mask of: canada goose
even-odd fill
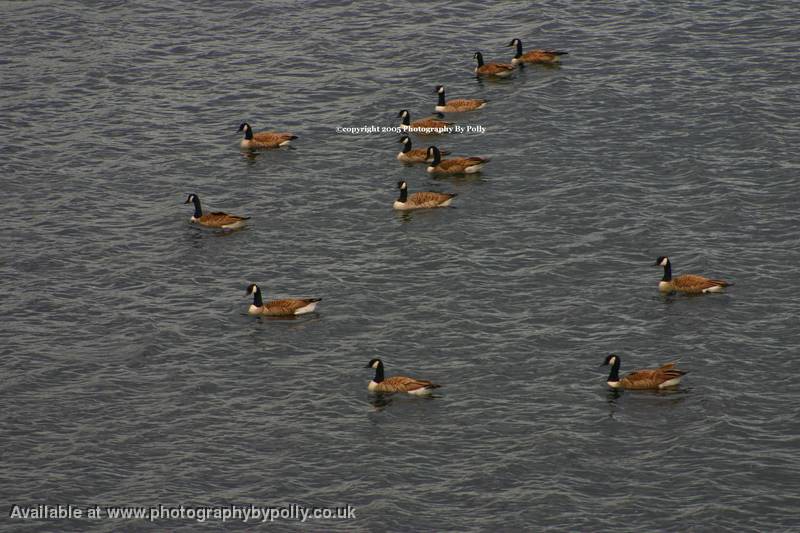
[[[649,369],[637,370],[629,373],[620,379],[619,372],[621,361],[619,356],[612,354],[606,357],[605,361],[601,366],[611,365],[611,369],[607,382],[610,387],[616,389],[660,389],[677,386],[680,382],[682,378],[687,372],[674,368],[676,363],[667,363],[656,369]]]
[[[438,103],[435,109],[438,112],[464,112],[482,109],[487,104],[488,100],[482,99],[452,99],[446,104],[445,88],[442,84],[435,87],[435,91],[438,95]]]
[[[506,46],[516,46],[516,54],[512,60],[512,64],[540,64],[553,65],[560,62],[559,56],[568,54],[568,52],[549,49],[536,49],[523,53],[522,48],[522,43],[520,39],[515,38]]]
[[[194,203],[194,213],[190,220],[193,223],[199,224],[203,226],[215,228],[220,228],[228,230],[239,229],[245,225],[245,221],[251,217],[244,217],[235,215],[231,215],[223,212],[214,212],[203,215],[199,197],[195,194],[190,194],[184,204]]]
[[[290,133],[264,132],[254,133],[250,125],[246,122],[241,124],[238,131],[244,131],[244,137],[241,142],[241,147],[245,149],[268,148],[276,148],[287,145],[293,140],[297,139],[297,136]]]
[[[474,57],[477,61],[477,66],[475,69],[475,73],[480,76],[480,75],[499,77],[507,77],[511,75],[515,68],[515,66],[511,64],[491,63],[484,64],[482,53],[478,51],[474,53]]]
[[[484,164],[489,162],[491,158],[483,157],[460,157],[448,159],[441,159],[441,152],[435,145],[428,148],[427,158],[430,163],[426,170],[433,174],[467,174],[480,172]]]
[[[248,285],[246,292],[246,296],[253,295],[253,301],[248,310],[249,315],[276,316],[288,316],[299,315],[313,312],[321,298],[282,299],[263,302],[261,290],[255,283]]]
[[[398,142],[403,143],[404,146],[402,151],[397,154],[397,159],[404,162],[413,163],[422,163],[427,162],[428,153],[426,148],[412,149],[412,143],[409,137],[404,135]],[[446,156],[449,152],[441,149],[441,153]]]
[[[408,195],[407,188],[407,183],[404,181],[398,181],[398,187],[400,191],[400,195],[393,205],[394,209],[399,210],[406,210],[430,208],[445,207],[449,206],[452,200],[458,194],[454,193],[422,192],[418,192]]]
[[[679,292],[689,294],[703,294],[708,293],[723,292],[724,288],[734,284],[718,279],[710,279],[699,275],[687,274],[681,275],[674,278],[672,276],[671,264],[669,258],[664,256],[659,256],[656,260],[654,266],[662,266],[664,269],[664,275],[658,286],[659,290],[664,293]]]
[[[419,135],[431,135],[449,132],[449,127],[452,123],[441,120],[438,118],[428,118],[422,119],[412,122],[410,120],[410,115],[409,111],[404,109],[399,112],[397,116],[402,118],[400,129],[410,131]]]
[[[433,390],[442,386],[426,380],[420,380],[403,376],[394,376],[387,378],[384,377],[384,366],[382,360],[375,358],[368,362],[365,368],[371,368],[375,369],[375,376],[373,380],[369,382],[368,387],[369,391],[381,393],[390,393],[403,392],[415,395],[430,395]]]

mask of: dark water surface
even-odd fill
[[[731,3],[365,3],[124,3],[4,2],[0,5],[0,181],[4,231],[0,237],[0,407],[0,529],[11,531],[215,531],[220,522],[120,520],[26,521],[8,519],[13,505],[140,506],[260,505],[355,506],[356,521],[277,522],[272,530],[357,531],[797,531],[800,527],[800,454],[797,359],[800,346],[798,271],[800,48],[797,2]],[[489,155],[494,159],[478,177],[437,179],[395,161],[398,135],[337,135],[336,126],[397,125],[396,112],[406,107],[416,119],[432,111],[439,82],[451,97],[488,97],[487,109],[450,119],[487,128],[484,134],[451,136],[438,142],[462,155]],[[678,359],[689,375],[676,393],[609,393],[599,363],[611,351],[621,354],[624,371]],[[529,67],[507,82],[476,81],[472,52],[508,62],[514,36],[527,45],[569,49],[562,68]],[[366,392],[369,358],[383,357],[389,374],[406,373],[445,384],[434,400],[395,398],[383,405]],[[657,255],[670,255],[676,270],[726,278],[737,285],[725,295],[662,298],[655,289],[662,271],[651,266]],[[257,281],[270,297],[322,296],[319,313],[296,320],[263,320],[246,316],[245,286]],[[192,228],[184,199],[194,191],[208,208],[253,216],[247,229],[227,235]],[[456,208],[406,214],[391,210],[400,178],[414,190],[457,191]],[[243,157],[236,128],[245,119],[256,128],[295,132],[295,148]],[[260,526],[229,521],[227,527],[252,530]]]

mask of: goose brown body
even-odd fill
[[[424,192],[416,192],[412,194],[408,194],[407,189],[407,184],[404,180],[397,183],[400,190],[400,195],[393,205],[394,209],[399,210],[425,209],[430,208],[448,207],[453,199],[458,194],[454,193],[443,193],[426,191]]]
[[[484,164],[489,162],[491,158],[485,157],[463,157],[444,159],[441,158],[441,153],[435,145],[428,148],[428,160],[430,163],[426,170],[430,173],[443,175],[466,174],[480,172]]]
[[[477,110],[485,107],[488,101],[484,99],[452,99],[447,102],[445,95],[445,90],[444,86],[440,85],[435,88],[438,98],[438,103],[435,109],[438,112],[465,112]]]
[[[658,257],[654,266],[662,266],[664,269],[664,275],[662,279],[659,283],[659,290],[664,293],[678,292],[688,294],[702,294],[718,292],[722,292],[725,288],[733,285],[732,283],[719,279],[713,279],[698,275],[692,274],[685,274],[672,278],[671,263],[668,257],[661,256]]]
[[[608,385],[613,388],[627,389],[632,390],[661,389],[677,386],[680,382],[682,378],[687,372],[677,369],[674,362],[665,364],[655,369],[644,369],[632,371],[620,379],[618,374],[621,361],[618,355],[610,354],[602,365],[611,365],[611,371],[608,380]]]
[[[321,298],[300,298],[263,301],[261,290],[256,284],[252,284],[247,287],[246,296],[253,294],[253,301],[248,310],[248,314],[252,315],[269,316],[293,316],[313,312]]]
[[[373,379],[368,385],[368,390],[378,393],[407,393],[415,395],[424,395],[431,394],[433,390],[442,386],[428,380],[424,380],[403,376],[384,377],[384,367],[381,359],[372,359],[364,368],[374,368],[376,372]]]
[[[560,63],[560,56],[569,54],[569,52],[551,49],[534,49],[524,53],[522,51],[522,42],[518,39],[514,39],[506,46],[516,46],[516,54],[512,60],[512,64],[537,64],[554,65]]]
[[[514,64],[494,63],[484,63],[481,52],[476,52],[474,56],[477,62],[477,66],[475,70],[476,75],[481,76],[503,77],[507,77],[511,75],[515,69]]]
[[[242,228],[250,217],[245,217],[236,215],[232,215],[224,212],[203,213],[199,197],[195,194],[190,194],[184,204],[194,203],[195,211],[189,222],[207,227],[225,229],[229,230]]]
[[[297,139],[297,136],[291,133],[267,132],[253,132],[251,126],[247,123],[242,123],[238,131],[244,131],[244,137],[240,144],[241,147],[247,149],[276,148],[287,145],[293,140]]]

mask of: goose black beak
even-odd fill
[[[184,203],[183,201],[183,204],[189,204],[190,202],[191,201],[187,199]]]
[[[365,368],[371,368],[371,366],[368,362],[364,367]]]

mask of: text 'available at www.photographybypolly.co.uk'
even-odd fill
[[[349,505],[341,507],[306,507],[294,504],[280,507],[247,505],[207,506],[164,506],[114,507],[62,505],[42,505],[28,506],[12,505],[8,517],[13,520],[144,520],[152,522],[168,520],[193,520],[199,522],[214,521],[225,522],[236,521],[244,523],[261,523],[279,520],[293,520],[303,522],[310,520],[341,520],[356,519],[355,508]]]

